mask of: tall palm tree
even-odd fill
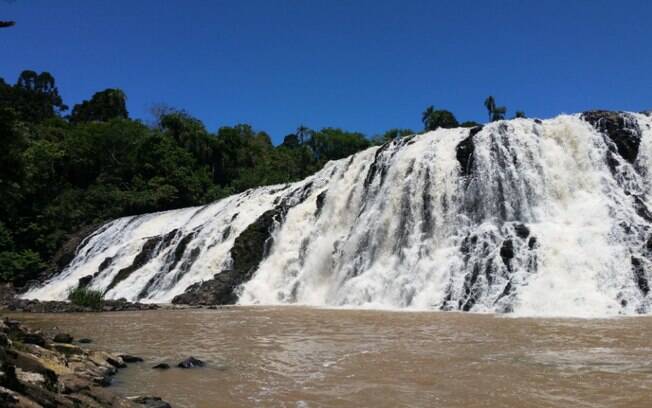
[[[422,114],[422,121],[424,125],[424,130],[429,130],[430,126],[431,117],[435,111],[434,106],[430,105]]]
[[[489,96],[484,100],[484,105],[488,111],[489,119],[491,121],[493,120],[494,112],[496,108],[495,100],[493,96]]]
[[[302,123],[297,129],[296,134],[299,139],[299,140],[302,145],[305,141],[305,137],[309,134],[310,129],[305,126]]]
[[[501,107],[495,107],[493,113],[492,117],[492,121],[504,120],[505,118],[507,109],[503,106],[499,106]]]

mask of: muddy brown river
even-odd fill
[[[652,407],[652,317],[635,317],[598,320],[509,318],[504,316],[437,312],[393,312],[354,310],[332,310],[297,307],[233,307],[219,310],[169,310],[91,314],[13,314],[33,327],[69,332],[76,337],[91,337],[95,342],[90,347],[142,356],[146,362],[131,365],[116,376],[113,387],[115,391],[127,395],[147,393],[160,396],[177,407],[539,407]],[[150,368],[160,362],[175,363],[191,355],[208,362],[205,368],[158,371]]]

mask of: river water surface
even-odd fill
[[[320,309],[297,307],[232,307],[218,310],[197,309],[91,314],[15,314],[32,327],[69,332],[76,337],[91,337],[95,342],[90,347],[142,356],[146,360],[119,372],[112,387],[116,391],[128,395],[147,393],[160,396],[176,407],[600,407],[652,407],[652,317],[633,317],[598,320],[513,318],[495,315],[431,312],[398,312]],[[164,371],[150,369],[155,364],[161,362],[175,363],[191,355],[206,361],[208,367],[188,370],[174,368]]]

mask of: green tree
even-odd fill
[[[81,103],[74,106],[70,117],[71,123],[90,122],[96,121],[101,122],[105,122],[115,118],[128,118],[128,112],[126,108],[126,95],[121,89],[107,89],[94,94],[90,100],[86,100]]]
[[[386,131],[383,134],[375,136],[372,140],[372,144],[380,145],[392,140],[398,138],[415,134],[416,132],[410,129],[393,128]]]
[[[21,192],[21,186],[24,176],[24,162],[22,154],[27,146],[27,129],[17,120],[18,116],[14,110],[4,107],[0,107],[0,146],[3,146],[0,150],[0,196],[3,198],[0,201],[0,219],[7,219],[15,214],[15,210],[20,200]]]
[[[465,121],[460,124],[460,127],[471,128],[479,126],[481,126],[481,124],[477,122],[473,121]]]
[[[422,121],[424,124],[424,130],[429,131],[435,130],[439,128],[453,128],[459,126],[458,122],[455,117],[450,111],[444,110],[435,110],[434,106],[429,106],[422,114]]]
[[[507,111],[506,107],[502,106],[497,106],[495,100],[493,96],[489,96],[484,100],[484,105],[488,112],[490,122],[491,121],[504,120]]]
[[[300,180],[322,168],[327,161],[344,158],[370,146],[370,142],[362,133],[333,128],[324,128],[317,132],[301,126],[279,146],[272,145],[269,135],[246,124],[222,127],[215,133],[208,132],[201,121],[182,111],[168,108],[159,112],[155,127],[128,118],[124,92],[111,89],[96,93],[90,99],[75,106],[68,120],[59,116],[64,107],[53,78],[47,74],[25,71],[14,86],[0,80],[0,189],[0,279],[21,285],[41,275],[46,265],[53,265],[53,256],[70,234],[117,217],[203,204],[252,187]],[[385,134],[387,138],[413,132],[406,130],[394,130]]]
[[[297,128],[296,135],[298,139],[301,144],[304,144],[306,140],[310,137],[311,131],[310,129],[302,124]]]
[[[522,111],[517,111],[516,110],[514,118],[515,117],[516,118],[527,118],[526,114]]]
[[[300,146],[301,144],[299,138],[296,134],[289,134],[284,137],[284,139],[282,145],[289,148],[295,148]]]
[[[62,112],[69,108],[64,104],[56,86],[54,77],[49,72],[43,72],[38,75],[35,71],[25,70],[20,75],[15,85],[9,87],[3,80],[0,86],[0,107],[10,108],[14,110],[22,121],[35,123],[58,116]]]

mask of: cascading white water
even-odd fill
[[[79,246],[77,255],[65,270],[41,287],[29,291],[24,297],[60,300],[86,276],[92,288],[105,291],[107,297],[166,303],[196,284],[233,268],[232,248],[237,237],[265,213],[283,205],[284,212],[269,228],[270,238],[251,278],[237,284],[238,302],[244,304],[281,304],[292,303],[325,306],[400,308],[512,312],[521,315],[600,316],[649,312],[650,308],[648,279],[652,278],[652,224],[650,190],[652,183],[652,118],[642,114],[621,114],[625,135],[612,135],[576,114],[543,121],[524,119],[496,122],[479,129],[443,129],[397,140],[329,164],[318,173],[298,183],[250,190],[206,206],[124,218],[106,224]],[[636,142],[635,157],[627,156],[631,140]]]

